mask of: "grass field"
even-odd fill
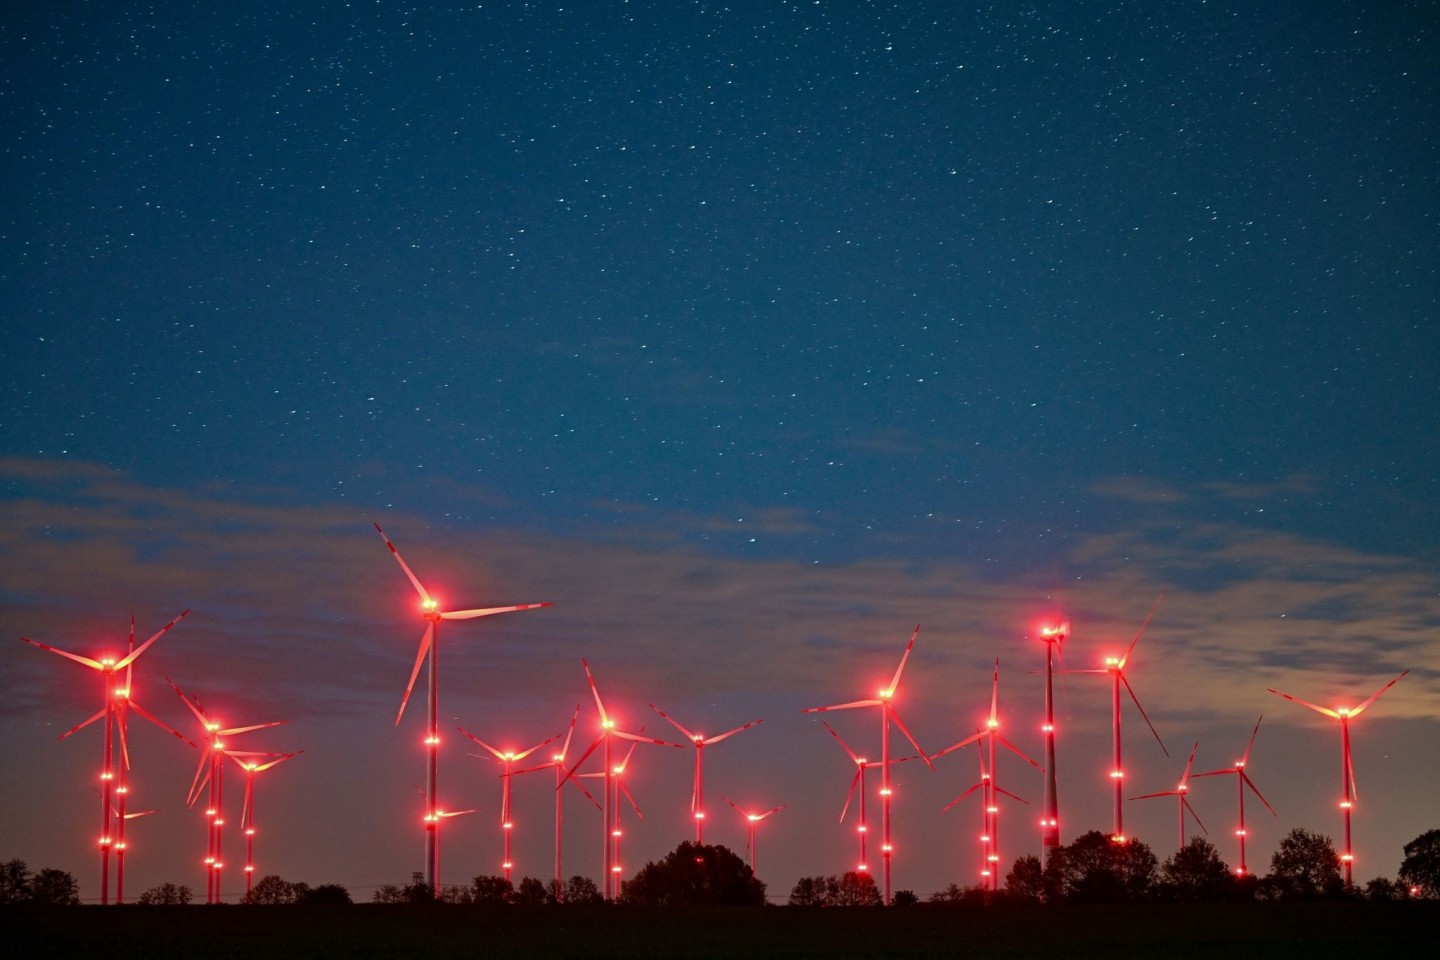
[[[1369,902],[1118,907],[996,908],[788,908],[640,909],[620,907],[513,908],[357,906],[347,907],[83,907],[0,911],[7,955],[22,957],[186,958],[196,960],[327,957],[604,958],[797,958],[1105,958],[1346,958],[1384,957],[1402,960],[1430,955],[1440,934],[1440,902],[1373,903]]]

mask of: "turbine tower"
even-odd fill
[[[774,814],[784,809],[786,805],[780,805],[760,813],[756,813],[744,810],[728,798],[722,795],[722,799],[739,813],[746,820],[747,830],[747,854],[752,876],[755,876],[756,852],[756,830],[759,823]]]
[[[981,781],[964,792],[945,809],[953,806],[975,789],[981,787],[984,810],[982,835],[985,863],[982,876],[988,891],[998,891],[1000,858],[998,847],[998,794],[1002,793],[1023,803],[1029,802],[998,786],[996,781],[997,757],[997,742],[1038,770],[1042,769],[1039,764],[1027,755],[1001,734],[998,710],[999,658],[994,663],[990,709],[984,729],[935,754],[934,760],[974,742],[979,746],[983,740],[988,746],[988,766],[983,751],[981,755]]]
[[[915,643],[921,626],[917,625],[890,683],[878,691],[877,697],[840,704],[804,709],[804,713],[871,707],[879,707],[881,719],[881,764],[882,783],[880,792],[882,809],[882,862],[884,886],[884,902],[888,905],[891,901],[891,865],[893,850],[891,827],[891,803],[893,791],[890,774],[890,727],[892,720],[915,748],[921,760],[933,771],[933,764],[894,709],[894,698],[906,663]]]
[[[439,601],[428,592],[398,552],[377,522],[375,527],[421,599],[421,617],[426,623],[410,678],[397,714],[395,724],[399,725],[422,665],[428,660],[428,709],[426,738],[425,845],[425,881],[437,897],[440,891],[438,866],[440,813],[437,796],[437,771],[440,740],[438,733],[438,671],[439,625],[442,620],[463,620],[552,606],[546,602],[441,612]]]
[[[1168,758],[1168,751],[1125,675],[1124,670],[1137,643],[1161,602],[1158,598],[1122,657],[1106,656],[1104,668],[1071,670],[1063,672],[1081,674],[1105,674],[1111,678],[1112,730],[1112,768],[1109,774],[1112,784],[1114,803],[1114,828],[1111,839],[1118,843],[1124,843],[1127,839],[1123,829],[1124,773],[1122,762],[1122,699],[1120,694],[1122,685],[1129,695],[1164,753]]]
[[[596,705],[602,731],[566,774],[566,779],[576,776],[576,771],[595,750],[603,744],[603,785],[604,853],[603,858],[605,899],[612,900],[619,894],[619,877],[618,850],[620,835],[620,820],[618,774],[623,771],[624,763],[617,766],[613,758],[613,740],[617,738],[638,743],[647,743],[684,749],[683,745],[620,731],[607,711],[587,662],[583,657],[582,664]]]
[[[1044,701],[1044,719],[1042,727],[1045,749],[1044,769],[1045,773],[1041,823],[1042,839],[1042,851],[1044,862],[1048,865],[1051,853],[1061,845],[1059,822],[1056,768],[1054,700],[1053,689],[1053,677],[1056,654],[1070,634],[1070,625],[1067,621],[1054,625],[1043,626],[1040,631],[1041,640],[1046,644],[1046,659]]]
[[[1133,800],[1173,796],[1177,797],[1179,840],[1179,850],[1186,846],[1186,811],[1208,836],[1208,831],[1188,800],[1189,781],[1192,767],[1198,748],[1198,740],[1192,749],[1177,787],[1173,790],[1141,795],[1129,799]]]
[[[578,702],[561,748],[545,763],[514,771],[514,776],[545,769],[554,769],[556,778],[555,799],[555,898],[557,903],[563,901],[564,883],[562,850],[563,846],[563,789],[567,770],[565,763],[581,706]],[[571,783],[580,790],[597,810],[602,810],[600,803],[576,780],[572,778]]]
[[[513,867],[511,839],[513,830],[513,823],[511,801],[511,779],[514,772],[512,765],[559,738],[559,734],[554,735],[539,743],[520,751],[497,749],[463,728],[456,728],[472,741],[490,753],[494,759],[502,764],[503,770],[501,776],[502,784],[501,822],[503,837],[503,857],[502,864],[503,876],[506,881],[510,881]],[[482,755],[472,755],[485,760]]]
[[[1269,692],[1339,721],[1341,733],[1343,796],[1340,806],[1343,814],[1344,848],[1341,857],[1344,868],[1346,890],[1353,887],[1353,852],[1351,832],[1351,814],[1356,794],[1352,760],[1349,722],[1360,714],[1408,673],[1408,668],[1355,707],[1341,706],[1331,709],[1314,704],[1271,688]]]
[[[1248,875],[1248,866],[1246,860],[1246,846],[1248,835],[1245,817],[1245,789],[1249,788],[1273,816],[1278,816],[1275,811],[1250,779],[1246,768],[1261,721],[1263,717],[1258,718],[1241,759],[1235,762],[1233,767],[1196,774],[1194,776],[1203,777],[1235,774],[1237,783],[1239,825],[1236,831],[1239,847],[1239,865],[1236,870],[1236,875],[1242,877]]]
[[[705,816],[703,797],[703,759],[705,747],[713,745],[761,723],[764,719],[758,719],[723,733],[707,738],[703,734],[695,733],[680,724],[652,702],[650,706],[663,718],[672,724],[695,747],[695,771],[692,791],[691,812],[696,828],[696,844],[703,844],[703,832]]]

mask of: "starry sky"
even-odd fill
[[[260,872],[349,886],[358,899],[421,868],[422,712],[392,724],[420,633],[414,594],[371,525],[378,520],[428,587],[455,607],[553,600],[551,608],[446,628],[441,723],[520,747],[560,732],[583,700],[578,742],[594,733],[582,656],[624,727],[674,735],[648,702],[706,734],[766,718],[707,754],[708,839],[744,850],[744,828],[719,798],[782,811],[761,826],[761,876],[782,899],[798,876],[847,870],[854,858],[851,829],[836,822],[853,767],[805,707],[872,696],[920,623],[899,710],[930,752],[968,735],[986,713],[995,658],[1009,737],[1038,757],[1045,618],[1071,620],[1065,667],[1087,669],[1128,641],[1163,594],[1127,671],[1170,756],[1129,712],[1124,726],[1133,794],[1171,789],[1197,740],[1197,769],[1230,766],[1263,713],[1250,771],[1280,816],[1251,824],[1253,870],[1291,826],[1339,835],[1339,734],[1266,687],[1337,706],[1412,671],[1355,725],[1357,878],[1395,874],[1404,842],[1433,827],[1440,782],[1440,486],[1436,14],[1433,3],[1066,2],[992,5],[849,1],[366,3],[18,3],[0,17],[0,364],[0,619],[13,647],[0,661],[0,857],[71,870],[93,898],[98,729],[53,739],[99,707],[96,675],[16,641],[21,635],[93,656],[193,611],[137,664],[136,698],[174,725],[190,723],[166,675],[234,722],[288,719],[244,746],[306,752],[262,781]],[[897,768],[895,885],[921,893],[976,880],[976,801],[939,813],[976,775],[970,757]],[[135,729],[132,806],[160,811],[133,825],[128,892],[169,880],[203,890],[201,814],[183,805],[195,755],[163,732]],[[1059,681],[1061,833],[1108,828],[1109,690],[1093,676]],[[478,814],[446,823],[443,881],[499,872],[498,778],[455,734],[442,748],[441,801]],[[636,754],[629,780],[646,818],[630,825],[623,859],[629,873],[689,836],[690,757],[660,747]],[[551,875],[553,787],[517,780],[517,874]],[[1002,854],[1038,853],[1039,776],[1002,761],[999,783],[1030,801],[1002,813]],[[600,819],[580,802],[567,809],[566,872],[600,877]],[[1215,778],[1191,796],[1214,842],[1233,863],[1233,788]],[[1127,804],[1126,823],[1164,857],[1176,843],[1172,803]],[[856,748],[878,753],[878,721],[856,711],[833,719]]]

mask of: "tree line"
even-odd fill
[[[1102,831],[1090,831],[1053,850],[1044,863],[1031,854],[1015,859],[998,893],[952,883],[928,896],[923,903],[935,905],[1004,901],[1020,903],[1091,903],[1208,902],[1362,897],[1369,900],[1440,899],[1440,830],[1428,830],[1404,846],[1405,857],[1395,878],[1376,877],[1355,891],[1344,888],[1341,860],[1330,837],[1296,827],[1281,840],[1265,876],[1236,876],[1209,841],[1197,836],[1162,863],[1144,841],[1114,842]],[[686,842],[661,860],[649,862],[621,887],[620,903],[641,906],[716,905],[741,906],[766,904],[766,886],[740,857],[725,847]],[[525,876],[516,887],[505,877],[480,875],[468,885],[447,886],[437,893],[416,876],[409,885],[385,885],[373,892],[372,904],[505,904],[523,906],[597,904],[605,902],[593,880],[578,874],[559,884]],[[80,904],[76,879],[65,871],[46,867],[32,874],[23,860],[0,862],[0,905],[70,906]],[[884,902],[871,875],[854,871],[836,875],[803,877],[792,887],[787,904],[798,907],[879,906]],[[256,882],[240,903],[250,905],[345,905],[353,902],[348,890],[339,884],[310,885],[269,875]],[[166,882],[143,892],[135,903],[146,906],[185,905],[193,901],[190,887]],[[893,895],[894,907],[921,904],[914,891],[900,890]]]

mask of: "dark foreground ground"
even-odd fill
[[[174,958],[270,960],[283,957],[649,958],[676,960],[691,958],[985,958],[1266,958],[1387,958],[1406,960],[1434,955],[1440,935],[1440,901],[1389,903],[1238,904],[1181,906],[1014,908],[786,908],[709,909],[416,907],[361,905],[349,907],[85,907],[0,911],[0,941],[10,957]]]

